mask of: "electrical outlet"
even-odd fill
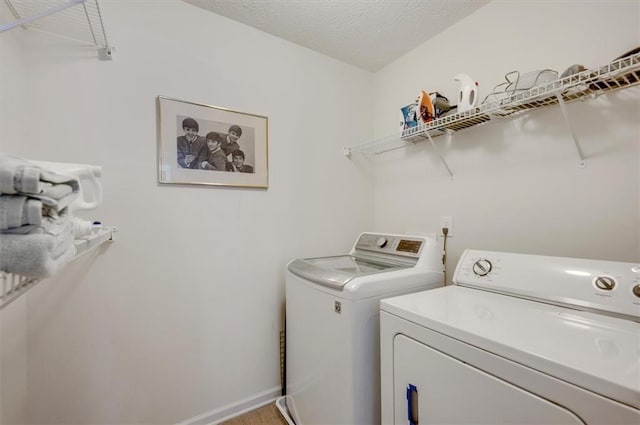
[[[453,220],[452,216],[441,216],[441,229],[447,227],[448,231],[447,237],[452,237],[453,235]]]

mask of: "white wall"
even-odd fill
[[[27,400],[28,396],[27,341],[26,323],[27,313],[27,304],[26,299],[18,299],[0,314],[0,424],[23,424],[28,422]]]
[[[19,424],[27,422],[28,377],[27,372],[27,299],[24,297],[16,300],[7,308],[0,312],[0,424]],[[25,69],[20,52],[23,48],[20,31],[10,31],[0,35],[0,151],[4,151],[8,140],[21,139],[24,129],[24,112],[26,104],[23,96],[25,85],[24,73]],[[8,9],[3,1],[0,5],[0,23],[9,22]]]
[[[5,123],[13,129],[3,131],[2,149],[29,158],[103,165],[104,204],[98,211],[84,215],[118,227],[116,242],[72,263],[63,273],[31,290],[28,296],[28,331],[19,327],[13,331],[28,332],[28,403],[30,423],[71,424],[173,423],[204,414],[212,419],[234,411],[241,402],[251,403],[279,395],[279,339],[284,299],[284,267],[291,258],[334,254],[348,250],[359,232],[372,228],[372,182],[369,162],[344,158],[342,146],[372,138],[371,74],[178,1],[130,2],[102,1],[102,8],[107,34],[116,51],[113,62],[97,61],[95,51],[36,33],[15,29],[25,37],[25,48],[2,50],[3,72],[14,59],[24,61],[24,91],[3,87],[2,104],[25,103],[27,110]],[[269,190],[157,184],[156,96],[160,95],[269,116]]]
[[[347,249],[360,230],[436,232],[441,214],[454,216],[454,236],[449,242],[449,270],[466,247],[633,261],[639,259],[640,131],[637,87],[568,106],[588,161],[582,169],[557,107],[457,133],[448,147],[443,137],[435,139],[456,175],[451,181],[427,143],[376,157],[373,177],[369,161],[356,155],[349,162],[340,148],[396,132],[398,108],[412,100],[420,89],[437,90],[453,99],[457,88],[452,76],[464,71],[479,81],[483,96],[510,70],[563,69],[575,63],[596,67],[640,43],[638,3],[620,3],[576,3],[493,2],[373,76],[369,74],[178,1],[132,2],[102,1],[109,40],[118,48],[113,62],[97,62],[94,50],[17,29],[1,35],[0,149],[31,158],[96,163],[104,167],[105,204],[94,214],[85,215],[118,227],[116,242],[73,263],[60,275],[41,284],[1,313],[0,411],[2,423],[23,422],[35,423],[171,423],[201,414],[213,418],[240,405],[275,395],[278,384],[278,334],[281,322],[284,264],[293,257],[333,254]],[[158,185],[156,174],[156,99],[157,94],[269,116],[270,189],[260,190]]]
[[[567,109],[586,157],[586,169],[578,168],[579,158],[558,106],[531,112],[514,119],[501,120],[456,133],[449,144],[445,136],[434,139],[455,174],[451,180],[428,142],[379,156],[375,165],[375,228],[401,232],[411,229],[440,229],[440,215],[453,215],[454,236],[448,240],[448,281],[463,249],[471,248],[627,261],[639,261],[639,175],[638,146],[640,142],[640,92],[637,87],[620,91],[591,100],[569,104]],[[413,100],[421,89],[441,92],[455,104],[458,85],[452,78],[461,71],[478,81],[482,100],[512,69],[524,72],[547,68],[562,72],[573,63],[596,68],[640,44],[640,4],[636,2],[581,2],[578,10],[576,2],[492,2],[377,73],[374,79],[374,125],[376,138],[397,132],[398,109]]]

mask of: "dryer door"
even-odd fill
[[[399,334],[394,339],[393,357],[394,377],[394,424],[400,425],[453,424],[550,424],[585,424],[575,414],[561,406],[552,403],[536,395],[495,377],[406,336]]]

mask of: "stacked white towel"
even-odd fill
[[[0,270],[32,277],[48,277],[56,272],[76,255],[72,222],[69,217],[67,206],[78,196],[79,186],[77,179],[50,171],[17,157],[0,153]]]

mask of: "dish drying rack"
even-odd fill
[[[402,148],[425,140],[429,141],[450,176],[453,177],[453,173],[432,139],[442,135],[450,137],[455,132],[486,123],[496,118],[510,117],[543,107],[558,104],[575,144],[581,167],[585,167],[585,158],[565,107],[566,103],[593,97],[616,90],[640,84],[640,52],[613,61],[597,69],[587,70],[536,86],[528,90],[507,96],[501,99],[487,102],[471,110],[445,116],[403,131],[401,135],[390,136],[354,146],[344,148],[344,154],[349,158],[353,152],[376,155]]]
[[[36,278],[0,271],[0,311],[45,278]],[[116,227],[102,227],[97,229],[89,236],[74,240],[77,253],[75,259],[107,242],[112,242],[114,234],[116,231]]]
[[[98,0],[4,0],[16,20],[0,26],[0,33],[18,27],[35,30],[72,40],[98,48],[98,57],[102,60],[111,60],[115,49],[108,41]]]

